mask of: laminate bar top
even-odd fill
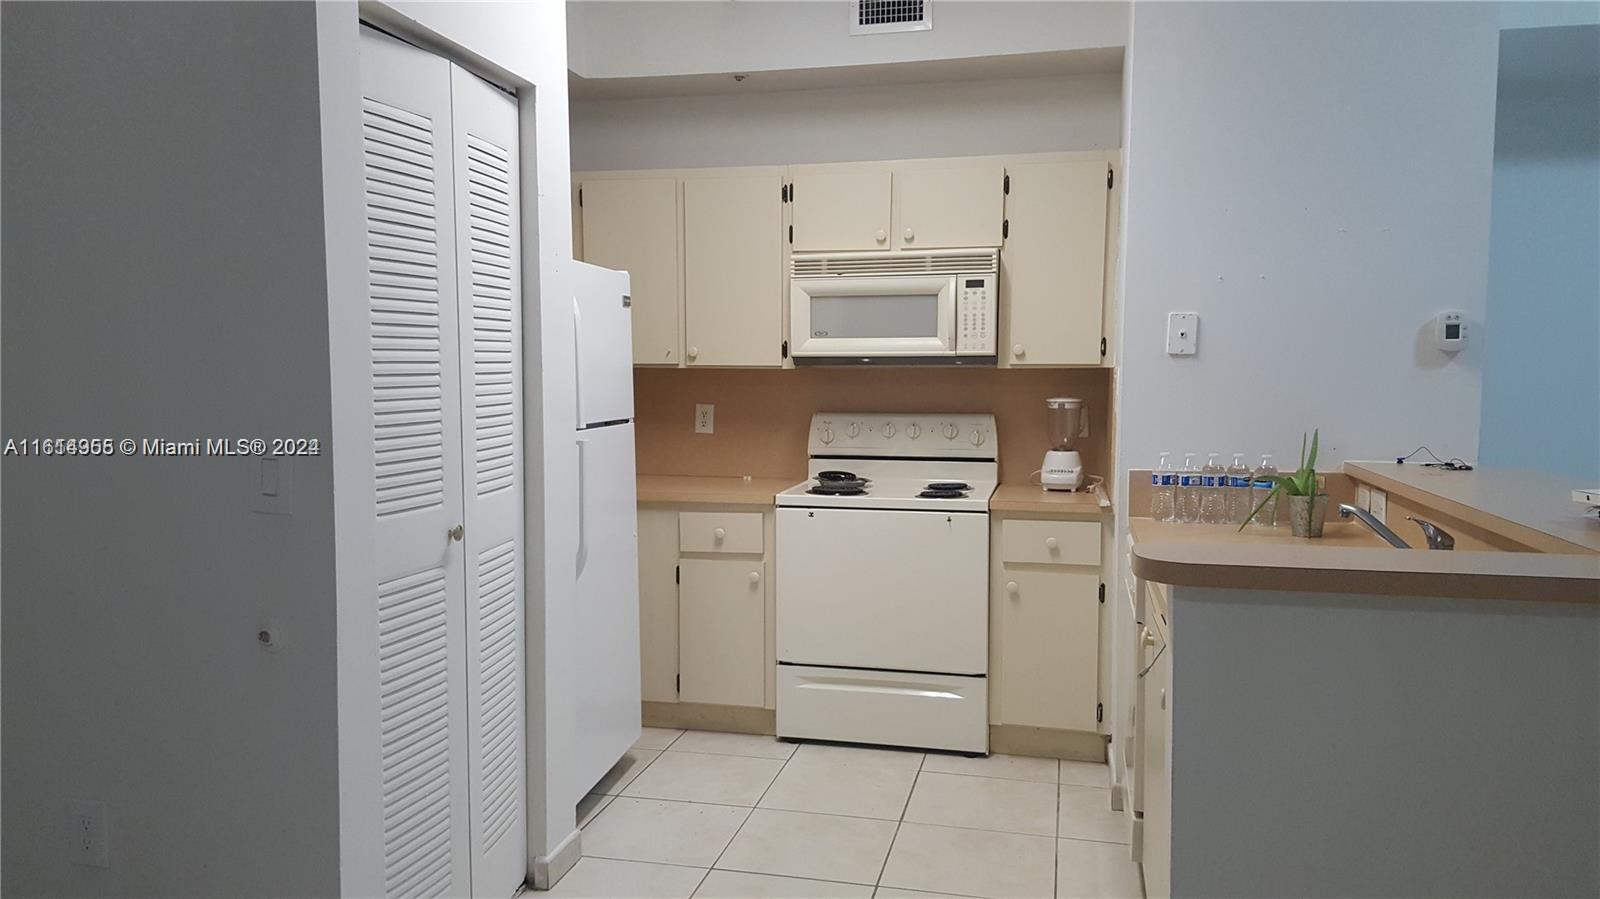
[[[1177,586],[1339,594],[1512,600],[1600,605],[1600,555],[1441,551],[1392,548],[1355,530],[1359,524],[1329,521],[1323,538],[1311,539],[1255,532],[1234,533],[1231,526],[1183,525],[1132,518],[1133,572],[1145,580]]]
[[[1096,515],[1110,511],[1110,506],[1101,507],[1101,494],[1096,492],[1073,492],[1049,491],[1035,484],[1000,484],[991,496],[989,506],[990,512],[1014,512],[1051,514]]]
[[[1431,507],[1521,544],[1548,553],[1600,553],[1600,518],[1588,513],[1571,499],[1572,490],[1597,486],[1547,473],[1520,469],[1487,467],[1461,472],[1393,462],[1345,462],[1344,469],[1347,475],[1419,504]]]
[[[643,503],[660,503],[774,506],[776,494],[799,483],[803,478],[759,478],[661,475],[642,475],[637,476],[637,501]]]

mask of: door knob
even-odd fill
[[[914,231],[910,228],[906,228],[903,233],[904,241],[910,242],[914,240]]]
[[[1014,357],[1023,357],[1025,353],[1024,345],[1020,344],[1013,344],[1012,351]]]
[[[759,584],[761,579],[761,573],[752,570],[749,575],[749,584],[754,585]]]
[[[1005,586],[1005,589],[1008,594],[1014,596],[1018,594],[1019,590],[1019,585],[1014,581],[1008,581]]]
[[[686,354],[688,358],[693,359],[697,358],[699,352],[697,347],[690,346],[687,350]]]
[[[880,229],[875,232],[875,241],[879,243],[886,241],[887,237],[886,230]]]
[[[1053,537],[1047,537],[1044,542],[1047,549],[1053,551],[1059,548],[1059,543],[1058,538],[1051,536]]]
[[[450,540],[454,542],[461,542],[464,538],[464,525],[459,524],[447,530],[447,535]]]
[[[725,539],[726,533],[724,528],[719,527],[714,529],[713,533],[715,540],[719,542]]]

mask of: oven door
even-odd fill
[[[909,276],[856,278],[794,278],[791,283],[790,316],[791,355],[800,361],[809,358],[954,356],[956,351],[955,314],[957,276]]]
[[[985,513],[928,512],[895,510],[786,508],[777,510],[777,658],[782,663],[967,675],[986,675],[988,644],[988,517]]]

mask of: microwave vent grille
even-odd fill
[[[791,259],[791,275],[795,277],[825,277],[829,276],[862,277],[909,275],[993,274],[998,271],[998,253],[993,250],[961,253],[919,253],[795,254]]]

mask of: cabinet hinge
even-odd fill
[[[1106,585],[1100,582],[1098,590],[1098,599],[1101,604],[1104,604],[1106,595]]]
[[[675,566],[675,584],[681,584],[681,566]]]
[[[781,357],[785,359],[789,358],[789,342],[785,339],[781,344]]]
[[[583,206],[583,191],[580,186],[578,193],[578,204],[580,208]]]
[[[679,675],[675,675],[675,692],[681,693],[681,674],[677,674]]]
[[[1009,174],[1005,174],[1003,181],[1003,193],[1009,196],[1010,182]]]
[[[1112,189],[1114,181],[1114,170],[1108,167],[1107,182],[1107,186],[1108,190]]]
[[[1097,723],[1103,722],[1103,703],[1097,703],[1096,712],[1096,719]]]
[[[782,202],[786,203],[789,202],[789,196],[790,190],[789,185],[786,184],[781,187],[780,197]]]
[[[1003,239],[1009,237],[1009,220],[1003,220],[1002,229],[1002,235]]]
[[[1102,358],[1106,357],[1107,353],[1107,339],[1103,336],[1100,341],[1100,346],[1099,351]]]
[[[793,228],[792,224],[788,226],[788,241],[791,245],[793,242]]]

